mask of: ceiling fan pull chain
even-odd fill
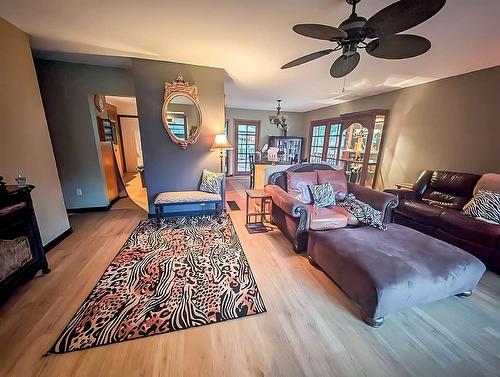
[[[345,93],[346,80],[347,76],[344,76],[343,82],[342,93]]]

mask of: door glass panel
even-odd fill
[[[371,148],[369,159],[369,163],[377,163],[379,155],[381,142],[385,118],[383,115],[379,115],[376,117],[374,131],[372,139]]]
[[[309,160],[312,163],[321,163],[323,158],[323,149],[325,141],[326,131],[326,125],[315,125],[312,130],[311,145]]]
[[[336,123],[330,125],[329,139],[328,144],[326,161],[330,164],[339,164],[338,158],[339,148],[340,130],[341,124]]]
[[[237,155],[236,157],[237,161],[237,173],[243,174],[250,173],[250,162],[249,155],[255,153],[257,147],[256,143],[257,137],[257,131],[258,127],[256,124],[238,123],[236,124],[237,136],[236,134],[237,145],[237,149],[236,147]]]

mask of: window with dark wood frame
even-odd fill
[[[245,175],[250,174],[250,160],[249,155],[255,153],[258,147],[259,134],[260,128],[260,121],[252,120],[234,119],[236,147],[235,154],[235,175]]]

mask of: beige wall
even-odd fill
[[[58,175],[37,81],[28,38],[26,34],[8,22],[0,18],[0,112],[1,116],[0,131],[0,175],[4,176],[8,184],[15,184],[14,178],[19,172],[27,177],[29,183],[37,187],[32,193],[36,215],[44,245],[51,241],[70,227],[65,209]]]
[[[378,188],[390,187],[399,182],[413,182],[424,169],[437,169],[477,173],[500,172],[500,66],[378,95],[312,111],[305,113],[305,128],[307,133],[312,120],[324,119],[347,113],[377,108],[390,110],[389,118],[385,136],[380,173],[377,183]]]
[[[235,147],[235,138],[234,119],[239,119],[260,121],[260,134],[258,146],[259,149],[263,147],[268,141],[270,136],[282,136],[283,134],[282,130],[273,125],[269,121],[269,116],[276,115],[276,111],[256,110],[233,108],[228,108],[226,115],[229,120],[228,137],[229,142]],[[281,113],[288,116],[288,129],[287,136],[295,136],[304,137],[304,113],[292,112],[285,112]],[[234,152],[229,151],[229,173],[232,173],[234,162]]]

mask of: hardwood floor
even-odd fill
[[[464,299],[454,297],[386,317],[385,325],[378,329],[372,329],[360,321],[358,310],[330,279],[310,265],[304,256],[294,254],[290,244],[277,230],[266,234],[248,234],[244,227],[244,202],[242,188],[248,183],[243,179],[234,179],[229,182],[228,200],[236,200],[242,210],[230,213],[267,307],[267,313],[211,325],[65,354],[42,357],[78,308],[140,219],[146,216],[144,211],[133,206],[109,211],[74,215],[70,219],[75,232],[47,255],[53,272],[46,276],[40,276],[19,289],[0,310],[0,376],[288,376],[423,376],[427,377],[438,376],[500,376],[500,277],[490,272],[486,273],[472,297]]]

